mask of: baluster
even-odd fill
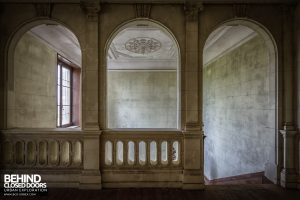
[[[130,141],[126,140],[123,140],[123,163],[126,167],[127,166],[129,165],[128,160],[128,142]]]
[[[167,149],[168,147],[167,152],[168,152],[167,159],[168,157],[167,161],[168,159],[168,164],[166,165],[171,166],[172,166],[173,162],[173,145],[172,147],[173,143],[173,140],[166,140],[167,142]]]
[[[161,142],[162,144],[161,140],[158,140],[157,143],[157,164],[160,168],[162,166],[161,157],[162,159],[161,155],[162,151],[161,150]]]
[[[73,140],[69,142],[69,157],[70,161],[69,162],[69,166],[73,165],[73,153],[74,149],[73,146],[74,148],[73,144]]]
[[[139,161],[139,140],[135,140],[134,142],[135,144],[135,148],[136,146],[135,151],[135,166],[140,166]]]
[[[58,142],[59,147],[58,154],[58,166],[61,166],[62,164],[62,142],[60,139]]]
[[[150,145],[151,141],[150,140],[146,140],[146,164],[147,166],[151,166],[150,155]]]
[[[117,140],[115,139],[113,139],[112,144],[112,166],[116,166],[117,164],[116,165],[117,161],[116,163],[117,157],[117,149],[116,144],[117,146]]]
[[[80,164],[82,167],[83,163],[83,159],[84,160],[83,156],[84,154],[83,155],[84,151],[84,147],[83,142],[84,141],[80,140]]]

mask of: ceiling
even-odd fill
[[[108,51],[107,62],[107,66],[109,70],[172,70],[177,68],[178,52],[177,46],[173,39],[167,34],[162,30],[156,27],[150,25],[144,26],[135,25],[124,29],[118,33],[111,43]]]
[[[48,25],[44,24],[35,27],[30,30],[29,33],[38,38],[49,46],[49,47],[53,49],[58,53],[73,63],[78,66],[81,66],[81,52],[80,45],[76,37],[71,31],[64,27],[60,25]]]
[[[257,35],[257,33],[253,30],[245,26],[239,25],[234,25],[232,26],[222,26],[218,28],[213,32],[211,33],[206,42],[203,53],[203,60],[204,66],[205,66],[210,63],[217,59],[226,53],[238,47]]]

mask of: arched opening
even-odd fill
[[[179,129],[179,107],[180,103],[179,94],[179,70],[180,64],[179,59],[180,55],[179,51],[179,47],[173,35],[164,27],[156,22],[148,20],[134,20],[120,27],[113,35],[110,39],[107,46],[107,127],[111,129],[118,128],[160,128]]]
[[[16,33],[11,41],[8,53],[8,75],[7,98],[7,128],[51,128],[80,127],[81,123],[81,50],[79,42],[74,33],[64,26],[52,21],[48,21],[39,23],[35,22],[27,24]]]
[[[235,20],[224,23],[214,30],[207,38],[203,52],[203,109],[204,131],[206,136],[204,144],[204,172],[207,184],[234,184],[257,183],[277,183],[277,170],[276,166],[277,160],[277,88],[276,82],[277,72],[277,52],[275,44],[270,34],[260,25],[252,21],[240,20]]]

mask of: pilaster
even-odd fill
[[[99,111],[98,107],[99,93],[98,57],[98,30],[99,28],[98,15],[100,11],[100,0],[81,0],[81,6],[86,15],[86,46],[82,48],[83,65],[82,70],[82,82],[83,92],[82,96],[83,118],[82,126],[84,130],[99,130]]]
[[[185,124],[185,130],[201,130],[201,121],[202,115],[200,107],[202,103],[202,87],[199,87],[200,80],[199,65],[199,47],[198,43],[199,39],[198,37],[199,31],[199,12],[202,8],[202,3],[197,3],[187,2],[184,7],[186,18],[186,52],[185,76],[186,74],[185,81],[185,89],[184,89],[186,101],[185,110],[185,117],[186,115]]]
[[[297,181],[296,158],[296,150],[295,145],[297,132],[294,125],[295,123],[294,103],[295,93],[293,85],[295,80],[294,77],[295,71],[293,60],[293,31],[292,27],[293,23],[293,9],[289,6],[282,6],[282,46],[283,51],[282,53],[283,61],[282,59],[283,71],[283,90],[282,94],[283,106],[283,128],[280,132],[283,138],[283,169],[281,170],[280,179],[281,186],[287,188],[297,188]]]
[[[91,131],[88,132],[85,132],[83,148],[84,149],[83,156],[84,160],[83,161],[83,170],[80,179],[80,188],[83,189],[101,189],[102,187],[101,183],[100,162],[100,138],[101,132]]]
[[[202,120],[202,109],[200,108],[202,104],[202,87],[199,86],[202,81],[202,71],[199,67],[199,18],[199,12],[202,8],[202,2],[196,2],[188,1],[184,6],[186,18],[186,42],[185,85],[184,91],[186,103],[185,108],[185,116],[184,149],[184,156],[183,185],[183,189],[204,189],[203,162],[203,143]]]
[[[84,142],[84,164],[82,174],[80,180],[80,188],[85,189],[101,189],[100,157],[100,134],[99,130],[98,105],[99,100],[98,95],[99,87],[98,64],[98,27],[99,29],[98,14],[100,11],[100,0],[81,0],[81,7],[86,16],[86,27],[85,31],[86,35],[85,41],[85,45],[82,49],[82,55],[83,59],[82,68],[82,107],[83,115],[82,127],[85,131]]]

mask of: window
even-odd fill
[[[72,125],[72,68],[67,64],[59,60],[57,67],[57,127],[67,127]]]

